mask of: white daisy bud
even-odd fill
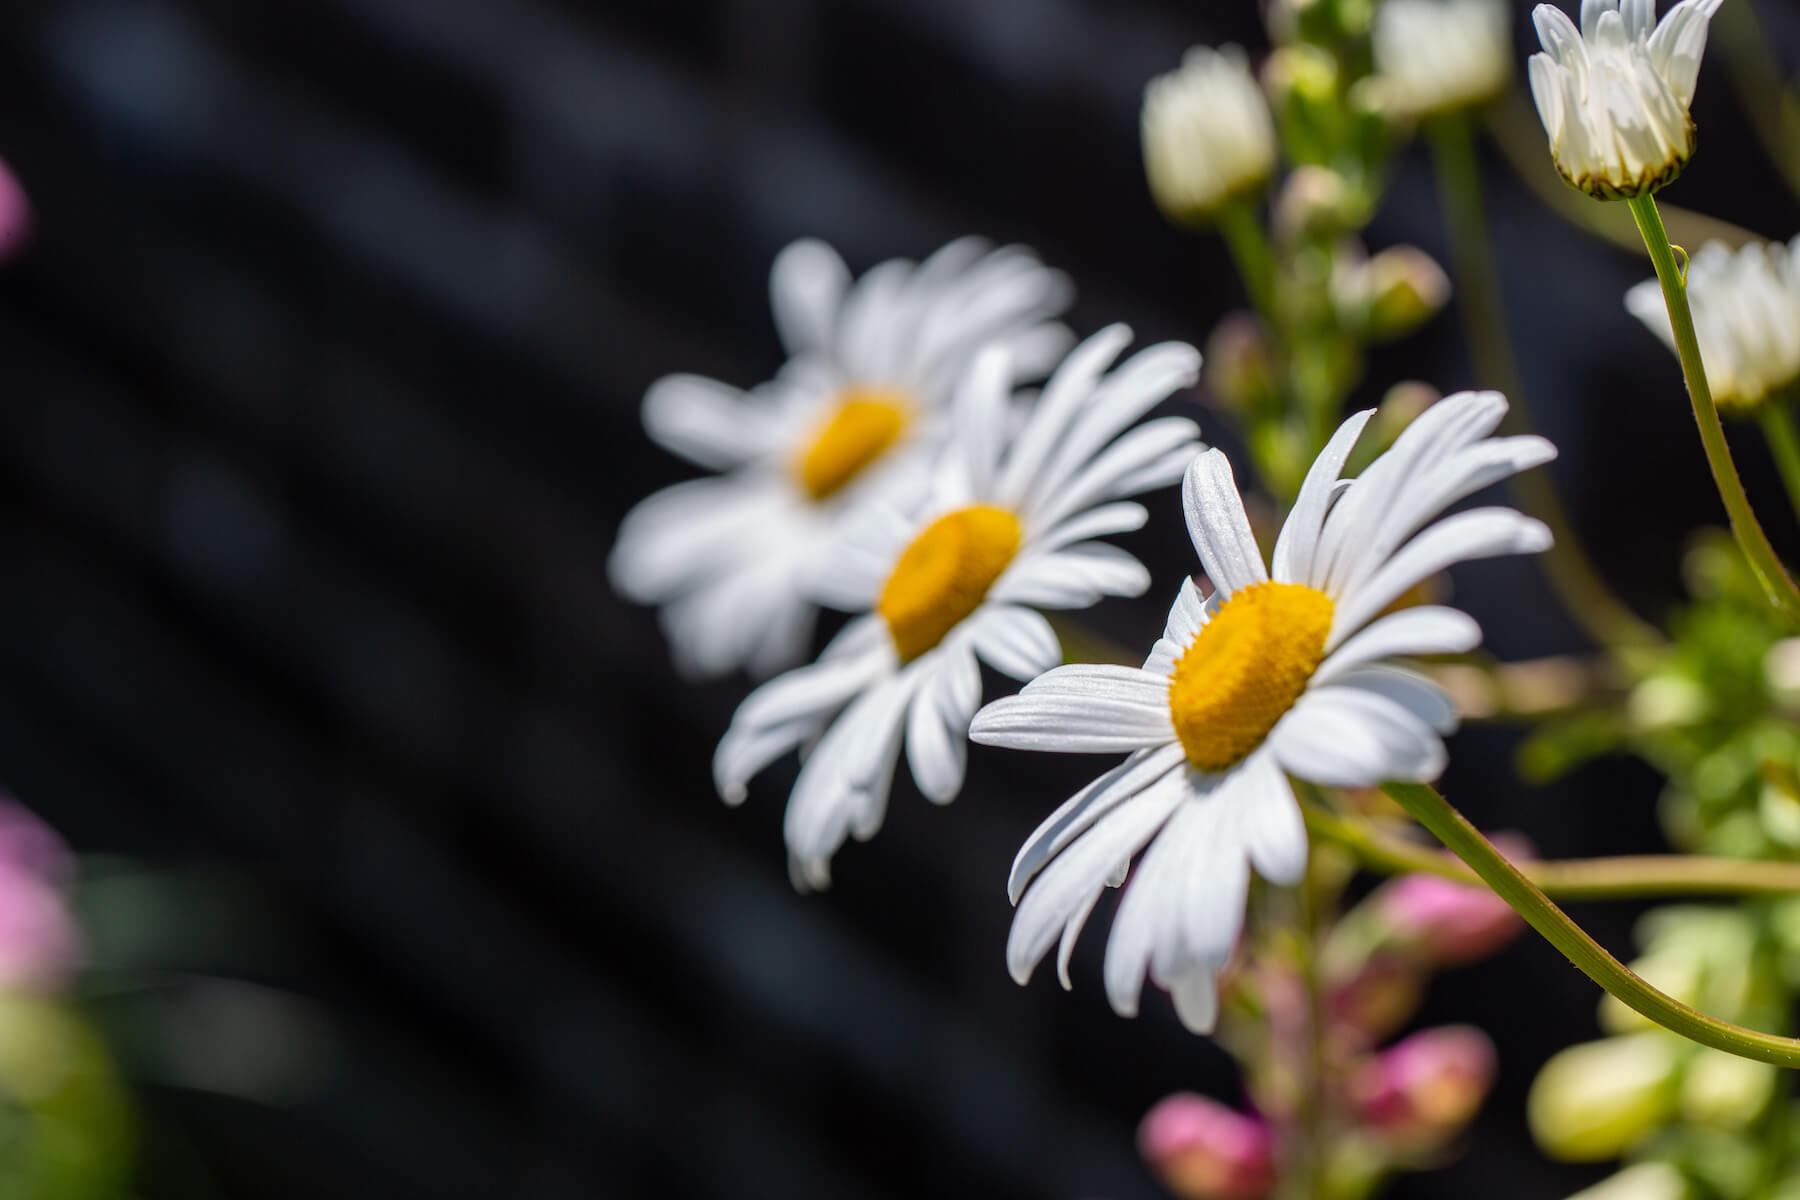
[[[1330,287],[1342,321],[1371,341],[1380,342],[1406,336],[1443,308],[1451,296],[1451,282],[1441,267],[1422,250],[1406,245],[1387,248],[1367,258],[1359,245],[1346,241],[1334,266]]]
[[[1722,243],[1710,242],[1693,255],[1687,274],[1687,292],[1707,377],[1720,411],[1747,416],[1768,396],[1800,382],[1800,236],[1788,243],[1751,243],[1734,251]],[[1659,283],[1654,278],[1632,287],[1626,294],[1626,307],[1674,350],[1673,334]]]
[[[1695,127],[1689,114],[1710,19],[1723,0],[1681,0],[1658,25],[1652,0],[1582,0],[1580,31],[1561,10],[1543,3],[1534,10],[1534,22],[1545,52],[1533,55],[1528,63],[1530,82],[1557,169],[1569,184],[1599,199],[1623,199],[1651,193],[1675,179],[1695,149]]]
[[[1416,118],[1476,106],[1504,92],[1511,78],[1512,66],[1509,11],[1501,0],[1386,0],[1377,11],[1370,39],[1380,98],[1393,113]]]
[[[1175,222],[1196,223],[1207,221],[1232,199],[1261,187],[1273,170],[1277,152],[1275,132],[1267,104],[1239,47],[1229,45],[1220,50],[1202,46],[1189,49],[1179,70],[1153,79],[1146,88],[1141,123],[1146,172],[1156,204]]]

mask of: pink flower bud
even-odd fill
[[[0,795],[0,989],[52,989],[64,983],[80,953],[79,932],[59,888],[71,874],[69,851],[57,835],[26,809]]]
[[[1269,1194],[1275,1182],[1273,1137],[1262,1120],[1194,1093],[1176,1093],[1155,1104],[1139,1126],[1138,1139],[1141,1154],[1167,1187],[1183,1200],[1259,1200]]]
[[[10,258],[23,246],[31,231],[32,219],[30,204],[18,180],[4,161],[0,159],[0,262]]]
[[[1477,961],[1498,951],[1523,928],[1520,918],[1503,900],[1481,885],[1466,885],[1432,875],[1414,874],[1400,877],[1383,886],[1378,897],[1378,911],[1399,941],[1424,953],[1435,966],[1453,966]]]
[[[1434,1148],[1456,1134],[1475,1113],[1491,1085],[1497,1061],[1493,1045],[1485,1034],[1471,1026],[1449,1026],[1417,1032],[1362,1063],[1349,1080],[1350,1097],[1360,1121],[1410,1149]]]

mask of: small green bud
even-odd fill
[[[1540,1071],[1528,1094],[1527,1117],[1534,1138],[1547,1155],[1565,1161],[1599,1161],[1617,1157],[1668,1120],[1674,1111],[1678,1062],[1677,1040],[1659,1030],[1570,1046],[1552,1057]]]

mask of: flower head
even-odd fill
[[[1349,1089],[1360,1120],[1399,1145],[1418,1152],[1438,1147],[1459,1132],[1478,1109],[1492,1082],[1497,1059],[1491,1039],[1472,1026],[1449,1026],[1420,1031],[1369,1058],[1350,1076]]]
[[[1532,55],[1528,65],[1531,86],[1557,168],[1567,183],[1600,199],[1630,198],[1655,191],[1673,180],[1695,150],[1695,129],[1690,112],[1710,20],[1723,0],[1682,0],[1657,24],[1652,0],[1582,0],[1580,31],[1560,9],[1541,3],[1534,11],[1534,22],[1545,52]]]
[[[1734,250],[1720,242],[1708,242],[1692,256],[1687,273],[1687,290],[1706,375],[1720,410],[1747,416],[1769,395],[1783,391],[1800,381],[1800,236],[1789,243],[1751,243]],[[1673,350],[1676,343],[1659,283],[1653,279],[1635,285],[1626,293],[1625,307]]]
[[[1505,91],[1512,74],[1510,14],[1504,0],[1385,0],[1376,11],[1371,37],[1376,89],[1383,104],[1404,115],[1416,118],[1478,105]]]
[[[1204,223],[1233,198],[1261,187],[1275,167],[1277,152],[1274,124],[1265,99],[1240,48],[1231,45],[1219,50],[1201,46],[1189,49],[1179,70],[1154,78],[1146,88],[1140,121],[1145,165],[1153,197],[1166,215],[1180,223]]]
[[[749,778],[788,750],[810,744],[786,814],[786,839],[797,885],[826,885],[830,858],[849,836],[866,839],[879,829],[901,749],[922,792],[938,804],[954,799],[964,778],[967,724],[982,698],[978,658],[1013,679],[1029,680],[1061,660],[1059,641],[1038,609],[1086,608],[1104,596],[1142,594],[1149,574],[1135,558],[1094,538],[1139,528],[1148,514],[1125,497],[1175,482],[1199,449],[1194,422],[1170,416],[1128,428],[1157,403],[1196,380],[1201,356],[1180,342],[1149,347],[1106,373],[1132,335],[1119,325],[1088,338],[1057,370],[1021,424],[1012,421],[1009,352],[997,347],[981,354],[957,391],[953,440],[920,515],[910,520],[883,506],[867,510],[810,577],[814,596],[835,607],[865,614],[852,620],[815,663],[773,679],[746,698],[714,755],[715,782],[727,804],[743,801]]]
[[[709,676],[744,667],[761,676],[791,665],[805,653],[818,610],[804,592],[803,577],[832,550],[841,523],[870,504],[905,502],[944,448],[951,391],[978,351],[992,342],[1009,347],[1012,368],[1020,378],[1040,377],[1068,347],[1067,330],[1050,320],[1069,303],[1068,281],[1021,247],[992,249],[973,238],[950,243],[919,264],[890,259],[853,282],[837,253],[818,240],[795,241],[778,255],[770,277],[775,319],[790,359],[775,379],[747,392],[698,376],[670,375],[655,382],[644,399],[645,428],[663,447],[719,475],[667,487],[638,504],[623,520],[609,566],[614,585],[633,601],[658,605],[679,666],[692,675]]]
[[[1266,1122],[1194,1093],[1177,1093],[1158,1102],[1144,1118],[1137,1133],[1141,1155],[1171,1191],[1185,1200],[1260,1200],[1271,1193],[1276,1181],[1274,1138]]]
[[[1452,703],[1426,676],[1390,661],[1397,656],[1466,651],[1479,643],[1480,629],[1466,614],[1436,605],[1386,611],[1415,584],[1461,560],[1544,549],[1550,537],[1543,525],[1504,508],[1477,509],[1433,521],[1444,508],[1488,484],[1554,457],[1554,447],[1537,437],[1487,439],[1507,407],[1497,393],[1461,393],[1430,408],[1357,478],[1344,484],[1337,477],[1373,410],[1346,420],[1310,469],[1266,569],[1224,454],[1208,450],[1188,471],[1183,492],[1189,530],[1214,591],[1205,597],[1190,579],[1180,590],[1163,635],[1142,667],[1062,666],[978,713],[970,732],[977,743],[1068,752],[1131,754],[1070,800],[1031,835],[1014,864],[1008,890],[1019,907],[1008,943],[1008,967],[1021,983],[1057,940],[1063,983],[1074,940],[1105,887],[1148,845],[1114,921],[1104,966],[1108,999],[1122,1016],[1135,1014],[1145,974],[1172,992],[1178,1014],[1193,1031],[1211,1031],[1217,1012],[1215,980],[1238,938],[1250,868],[1276,883],[1293,884],[1304,872],[1309,844],[1287,775],[1336,787],[1436,778],[1446,763],[1441,735],[1457,724]]]

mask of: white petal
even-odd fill
[[[872,680],[883,674],[893,673],[894,665],[893,654],[870,653],[853,657],[838,657],[796,668],[756,688],[742,702],[732,720],[732,725],[748,728],[773,725],[800,718],[835,712]]]
[[[1211,616],[1207,599],[1202,597],[1192,577],[1184,579],[1167,619],[1163,636],[1167,639],[1185,646],[1199,631]],[[1214,593],[1222,596],[1226,593]]]
[[[784,836],[792,859],[815,868],[829,860],[856,826],[868,837],[879,824],[891,773],[893,751],[909,700],[918,682],[918,672],[906,670],[865,690],[826,731],[803,764],[784,817]]]
[[[1394,702],[1361,689],[1328,686],[1308,691],[1272,730],[1268,742],[1283,770],[1301,779],[1329,786],[1373,786],[1388,780],[1422,781],[1436,778],[1444,769],[1446,754],[1440,738],[1419,719]]]
[[[1266,581],[1268,576],[1235,483],[1229,461],[1222,452],[1214,448],[1198,456],[1184,478],[1183,501],[1189,532],[1204,568],[1217,589],[1229,595],[1253,584]]]
[[[1273,579],[1285,582],[1305,582],[1311,578],[1312,558],[1325,517],[1345,462],[1376,409],[1367,409],[1354,414],[1343,422],[1309,469],[1295,502],[1279,535],[1272,555],[1271,572]]]
[[[1054,523],[1099,501],[1131,495],[1150,486],[1165,486],[1176,481],[1200,449],[1197,424],[1187,418],[1167,417],[1147,422],[1124,434],[1080,468],[1074,477],[1040,498],[1030,502],[1025,515],[1035,524]],[[1170,464],[1180,464],[1173,472]]]
[[[625,596],[637,603],[659,603],[751,558],[763,556],[806,536],[808,525],[795,519],[790,501],[779,486],[765,476],[740,472],[724,477],[691,480],[659,490],[632,507],[622,522],[607,566],[612,584]]]
[[[1236,769],[1243,776],[1242,785],[1231,792],[1231,799],[1237,810],[1235,816],[1246,853],[1255,869],[1265,878],[1278,885],[1293,886],[1304,876],[1310,846],[1303,819],[1292,789],[1271,751],[1264,748],[1255,752]]]
[[[1500,555],[1539,552],[1551,545],[1551,534],[1542,523],[1506,508],[1473,509],[1447,517],[1419,534],[1366,579],[1354,594],[1344,597],[1336,609],[1327,649],[1331,650],[1419,582],[1457,562]]]
[[[1118,501],[1087,510],[1065,519],[1032,538],[1033,548],[1047,551],[1088,539],[1139,529],[1147,522],[1148,512],[1142,505],[1131,501]]]
[[[971,639],[975,652],[998,671],[1022,682],[1030,680],[1058,665],[1062,659],[1062,651],[1056,635],[1048,620],[1035,610],[1013,605],[991,603],[983,606],[971,623]]]
[[[1005,437],[1011,391],[1012,365],[1010,353],[1004,346],[990,345],[982,350],[959,382],[954,400],[956,433],[952,444],[966,471],[971,494],[978,497],[992,494],[1001,450]]]
[[[1024,889],[1041,867],[1108,813],[1172,771],[1184,759],[1180,745],[1172,744],[1140,751],[1075,794],[1042,823],[1024,843],[1008,875],[1008,897],[1016,905]],[[1126,852],[1106,867],[1108,873],[1124,865],[1131,855]]]
[[[1467,652],[1480,644],[1482,634],[1478,623],[1462,611],[1442,606],[1415,606],[1382,617],[1342,643],[1320,666],[1313,677],[1314,685],[1332,682],[1345,672],[1359,665],[1393,657]]]
[[[714,470],[728,470],[769,451],[784,429],[774,413],[734,387],[696,375],[678,374],[659,378],[646,392],[642,414],[647,433],[666,449],[698,465]]]
[[[1186,793],[1178,780],[1166,774],[1157,784],[1132,794],[1129,799],[1108,809],[1103,818],[1086,829],[1083,836],[1049,863],[1020,898],[1005,950],[1010,973],[1019,984],[1027,982],[1034,967],[1073,919],[1084,918],[1092,906],[1092,899],[1119,863],[1129,860],[1154,835]]]
[[[1184,1027],[1195,1034],[1209,1035],[1215,1031],[1218,1014],[1218,989],[1216,972],[1204,966],[1195,966],[1172,982],[1170,989],[1176,1012]]]
[[[1094,389],[1101,374],[1132,339],[1130,327],[1116,323],[1093,334],[1074,349],[1051,376],[1040,399],[1014,443],[1003,469],[995,497],[1004,505],[1016,508],[1060,439],[1069,420]]]
[[[1168,743],[1175,737],[1169,714],[1167,678],[1124,666],[1080,664],[1058,667],[1039,676],[1018,695],[997,700],[977,713],[968,737],[979,744],[1074,753],[1113,753]]]
[[[924,678],[909,710],[906,735],[906,754],[910,769],[922,793],[935,804],[949,803],[960,792],[966,769],[968,723],[980,698],[980,676],[973,655],[959,642],[951,642],[932,652],[930,665],[922,664]]]
[[[1083,542],[1052,553],[1021,555],[998,580],[989,594],[994,602],[1029,605],[1042,608],[1077,608],[1090,606],[1105,596],[1135,596],[1147,589],[1150,581],[1147,569],[1134,556],[1108,543]]]
[[[1427,677],[1413,670],[1390,664],[1370,664],[1354,668],[1344,673],[1330,685],[1361,689],[1384,697],[1398,704],[1441,735],[1453,732],[1459,724],[1459,715],[1455,706],[1443,689]]]
[[[790,244],[777,256],[770,273],[771,302],[778,332],[789,355],[825,354],[834,344],[839,307],[850,284],[849,271],[834,249],[818,239],[801,239]]]

